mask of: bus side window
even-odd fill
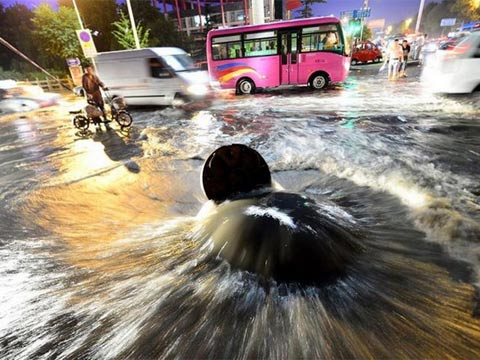
[[[227,50],[226,45],[222,44],[220,47],[220,53],[219,58],[223,60],[223,59],[227,59]]]
[[[293,64],[297,62],[297,51],[298,53],[297,44],[297,33],[292,33],[291,36],[291,63]]]

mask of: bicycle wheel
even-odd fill
[[[82,131],[86,131],[88,129],[89,125],[90,122],[88,118],[82,115],[76,115],[73,119],[73,123],[74,127]]]
[[[116,114],[115,119],[117,123],[118,123],[121,128],[129,127],[132,123],[132,117],[128,112],[124,110],[121,110]]]

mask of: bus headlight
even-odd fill
[[[208,88],[206,85],[200,84],[193,84],[189,86],[188,86],[187,90],[191,95],[198,96],[206,95],[208,92]]]

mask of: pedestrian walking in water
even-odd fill
[[[395,39],[393,43],[389,47],[387,51],[386,62],[388,62],[388,79],[394,81],[392,80],[397,80],[398,76],[399,68],[400,64],[403,60],[403,47],[399,44],[399,40]]]
[[[403,59],[400,64],[399,78],[400,77],[405,77],[407,76],[406,71],[407,64],[410,51],[411,50],[410,45],[406,39],[402,42],[401,46],[403,50]]]

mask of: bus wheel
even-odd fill
[[[243,95],[250,94],[254,93],[255,89],[255,86],[253,82],[249,79],[242,79],[238,82],[237,86],[237,90],[236,93],[239,94]]]
[[[329,81],[328,76],[328,75],[324,73],[316,73],[310,80],[310,87],[315,90],[319,90],[325,88]]]

